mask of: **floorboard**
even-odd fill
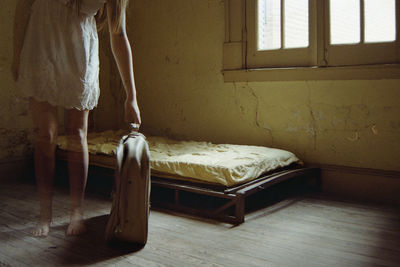
[[[87,193],[85,205],[88,233],[79,237],[65,237],[65,231],[68,223],[69,200],[68,191],[60,187],[56,188],[53,209],[54,218],[50,234],[47,238],[34,238],[30,234],[38,214],[38,203],[35,186],[28,182],[4,182],[0,188],[0,266],[63,266],[67,265],[82,266],[219,266],[400,266],[400,213],[398,207],[385,206],[331,199],[325,196],[309,194],[305,195],[289,196],[283,200],[273,203],[247,214],[245,223],[238,226],[176,214],[159,212],[152,210],[149,221],[149,236],[147,245],[143,248],[110,246],[104,243],[104,231],[111,203],[110,197],[103,194]]]

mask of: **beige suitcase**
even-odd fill
[[[145,138],[141,133],[134,132],[122,138],[116,152],[117,164],[115,174],[115,184],[112,207],[106,229],[105,237],[107,241],[118,241],[135,243],[145,245],[147,241],[148,231],[149,204],[150,192],[150,172],[149,149]]]

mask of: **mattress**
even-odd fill
[[[225,144],[214,144],[209,142],[187,141],[178,141],[162,137],[152,136],[148,136],[147,139],[149,145],[151,169],[153,175],[159,175],[163,177],[188,180],[227,186],[231,186],[243,183],[257,178],[268,172],[300,162],[296,155],[288,151],[279,149],[260,146]],[[114,156],[120,138],[127,132],[123,131],[106,131],[99,133],[92,133],[88,134],[88,148],[90,154]],[[67,150],[66,140],[65,136],[58,137],[58,148],[62,150]]]

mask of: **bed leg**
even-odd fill
[[[174,193],[174,203],[175,207],[179,207],[179,190],[175,190]]]
[[[240,224],[244,222],[245,206],[245,196],[242,194],[237,194],[237,197],[235,210],[236,224]]]
[[[322,184],[321,171],[318,167],[318,169],[316,169],[313,175],[314,181],[314,186],[315,192],[321,192],[322,190]]]
[[[316,191],[318,192],[322,192],[322,178],[319,176],[317,176],[316,179]]]

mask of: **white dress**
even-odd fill
[[[46,101],[55,106],[61,106],[69,109],[92,110],[97,104],[100,93],[99,86],[99,71],[98,38],[96,24],[94,16],[106,0],[83,0],[79,15],[76,9],[66,5],[71,0],[35,0],[31,9],[30,20],[26,32],[21,55],[18,84],[25,96],[34,98],[39,101]]]

